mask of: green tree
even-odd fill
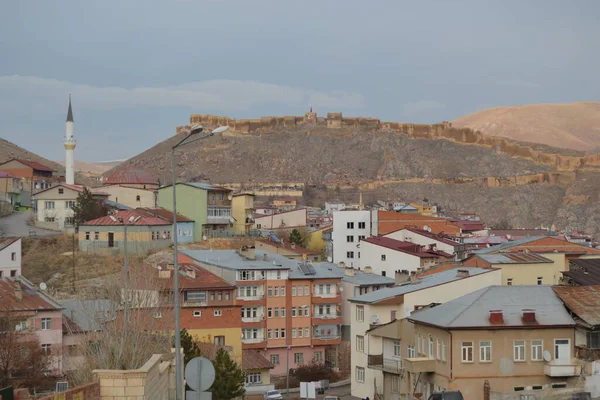
[[[298,229],[294,229],[290,232],[288,241],[299,246],[302,246],[304,241],[301,233]]]
[[[210,390],[212,393],[214,400],[229,400],[234,398],[243,396],[245,392],[244,386],[246,375],[239,365],[230,357],[228,352],[223,349],[219,349],[213,362],[215,370],[215,380]]]
[[[107,215],[107,211],[102,201],[94,198],[90,190],[85,187],[82,192],[80,192],[73,207],[75,224],[78,226],[87,221],[102,217]]]
[[[186,365],[192,359],[196,357],[201,357],[201,352],[200,348],[192,336],[186,329],[182,329],[180,333],[181,341],[181,347],[184,352],[184,362]]]

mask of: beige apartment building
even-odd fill
[[[367,335],[382,338],[384,351],[369,354],[369,368],[384,372],[382,394],[385,399],[395,399],[416,397],[427,398],[435,391],[460,390],[465,399],[474,400],[484,399],[484,386],[489,385],[491,399],[533,398],[540,399],[583,390],[584,380],[580,375],[582,368],[574,353],[576,324],[550,286],[490,286],[446,303],[417,311],[407,318],[374,328]]]

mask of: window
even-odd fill
[[[64,189],[63,188],[59,188],[58,190],[58,194],[64,194]]]
[[[225,291],[225,300],[230,300],[230,294],[228,290],[226,293]]]
[[[356,309],[356,320],[359,322],[364,322],[364,306],[358,306],[357,304]]]
[[[441,360],[441,343],[439,339],[436,339],[436,358],[439,360]]]
[[[267,337],[268,339],[272,339],[273,337],[273,331],[272,329],[268,329],[267,332]]]
[[[193,314],[194,317],[200,317],[201,315],[201,311],[194,311]]]
[[[347,222],[347,229],[354,229],[354,222]]]
[[[55,222],[55,217],[45,217],[45,222]]]
[[[309,296],[310,292],[309,294],[309,286],[307,285],[305,286],[304,287],[304,296]]]
[[[44,204],[44,208],[47,209],[53,209],[55,208],[55,204],[54,201],[45,201]]]
[[[391,321],[395,321],[397,318],[396,319],[397,311],[398,310],[391,310],[390,315],[390,319]],[[374,288],[374,290],[378,290],[376,289]]]
[[[217,345],[224,346],[225,344],[225,336],[215,336],[214,339],[214,344]]]
[[[358,238],[359,241],[365,240],[365,236],[363,235],[359,235]]]
[[[44,330],[50,330],[51,324],[51,318],[42,318],[41,321],[41,329]]]
[[[567,388],[567,383],[554,383],[551,385],[552,389],[565,388]]]
[[[65,225],[72,226],[74,225],[75,221],[74,217],[65,217],[64,222]]]
[[[285,286],[281,286],[280,289],[280,296],[285,296]]]
[[[357,335],[356,338],[356,350],[360,352],[363,352],[364,350],[364,336],[361,336]]]
[[[268,297],[272,297],[273,295],[273,290],[271,286],[269,286],[267,290],[268,296]]]
[[[99,240],[99,232],[94,232],[94,240]]]
[[[276,297],[280,296],[279,295],[279,287],[275,286],[273,291],[273,295]]]
[[[268,318],[272,318],[272,308],[268,308],[267,311],[267,316]]]
[[[492,349],[490,341],[480,341],[479,344],[480,353],[479,356],[479,361],[482,362],[490,362],[492,361],[491,356]]]
[[[310,307],[306,306],[304,308],[304,316],[308,317],[309,316],[310,316],[309,308]]]
[[[303,364],[304,362],[303,353],[294,353],[294,362],[297,364]]]
[[[282,279],[282,275],[281,271],[276,271],[276,279],[278,280]]]
[[[279,365],[280,363],[279,359],[279,355],[277,354],[272,354],[270,358],[271,363],[275,365]]]
[[[85,240],[90,240],[90,232],[85,232]]]
[[[507,281],[507,285],[510,286],[513,284],[513,280],[512,278],[508,278]]]
[[[292,317],[296,317],[296,307],[292,307],[291,310],[291,315]]]
[[[542,285],[543,283],[543,277],[538,277],[537,280],[537,285]]]
[[[365,229],[366,225],[366,223],[364,222],[358,222],[358,229]]]
[[[383,254],[381,256],[381,261],[386,261],[386,256],[387,255]]]
[[[217,299],[218,301],[222,301],[222,292],[220,291],[218,292],[217,293]]]
[[[513,343],[513,347],[514,361],[525,361],[525,341],[514,341]]]
[[[255,384],[261,384],[262,382],[262,376],[260,372],[249,372],[251,373],[247,373],[246,380],[246,384],[250,385]]]
[[[285,328],[281,328],[280,331],[280,337],[281,339],[285,339],[286,337],[286,330]]]
[[[525,389],[525,387],[523,386],[516,386],[512,389],[516,392],[519,391],[524,391]]]
[[[280,315],[281,317],[285,317],[285,308],[283,307],[281,307],[280,311]]]
[[[65,201],[65,209],[73,209],[75,205],[76,202],[71,200],[72,201]]]
[[[416,356],[415,350],[415,346],[413,345],[408,345],[407,348],[407,358],[415,358]]]
[[[463,363],[468,362],[473,362],[473,342],[469,341],[470,342],[461,342],[461,360]]]
[[[49,344],[42,344],[41,346],[44,353],[45,354],[50,354],[51,349],[51,345]]]
[[[11,255],[11,259],[12,261],[16,261],[17,255],[16,257],[16,252],[12,252]]]
[[[222,316],[222,310],[214,310],[214,316],[218,317]]]
[[[246,308],[242,308],[241,314],[242,318],[256,318],[257,316],[258,308],[256,307],[244,307]]]
[[[347,251],[347,258],[349,259],[353,259],[354,257],[354,252],[352,251]]]
[[[212,303],[215,299],[215,293],[213,292],[210,293],[210,299]]]
[[[201,303],[206,302],[207,298],[206,297],[206,291],[187,291],[185,292],[184,293],[185,297],[185,301],[190,302],[199,302]]]
[[[279,316],[279,308],[275,307],[274,310],[273,316],[276,318],[280,317]]]
[[[16,277],[17,275],[17,270],[11,270],[10,272],[10,276],[12,277]]]
[[[291,335],[292,333],[292,338],[296,338],[296,328],[292,328]]]
[[[532,388],[532,390],[542,390],[543,388],[543,386],[541,385],[533,385]]]
[[[401,342],[399,341],[394,341],[394,356],[399,357],[401,357]]]
[[[320,362],[324,359],[323,358],[322,352],[315,352],[314,355],[314,361],[319,362]]]
[[[244,281],[251,280],[255,280],[256,276],[255,271],[247,271],[243,270],[245,271],[239,271],[238,276],[238,280]]]
[[[531,360],[534,361],[541,361],[543,358],[543,341],[541,340],[532,340],[531,345]]]
[[[446,361],[446,345],[444,341],[442,344],[442,361]]]
[[[298,328],[298,337],[301,338],[303,337],[303,330],[302,328]]]
[[[396,393],[396,394],[400,392],[400,381],[398,376],[392,376],[392,387],[391,389],[392,393]]]
[[[434,357],[434,341],[432,336],[429,336],[428,347],[428,353],[429,359],[433,359]]]
[[[358,367],[358,365],[355,369],[355,380],[358,382],[364,382],[365,380],[365,369],[362,367]]]
[[[306,338],[310,337],[309,330],[309,328],[305,328],[304,333],[304,337],[306,337]]]
[[[347,239],[347,243],[353,243],[354,241],[354,236],[350,235],[348,235],[346,239]]]
[[[292,286],[292,290],[291,294],[292,296],[296,296],[296,286]]]

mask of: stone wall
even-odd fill
[[[530,160],[540,164],[552,166],[561,171],[572,171],[582,169],[600,169],[600,154],[593,154],[571,155],[545,152],[528,145],[515,143],[504,138],[487,135],[479,131],[475,131],[469,128],[455,128],[447,121],[436,124],[419,124],[392,122],[383,122],[375,118],[343,117],[342,112],[329,112],[326,119],[319,118],[317,125],[324,125],[330,129],[350,128],[367,130],[371,133],[382,132],[395,132],[416,139],[445,139],[464,144],[483,146],[493,148],[496,152]],[[190,125],[182,126],[175,128],[177,133],[189,130],[189,126],[195,124],[201,124],[212,127],[229,125],[231,134],[267,133],[274,128],[286,128],[290,129],[308,126],[303,116],[268,116],[257,119],[232,119],[228,117],[203,114],[191,114],[190,119]]]
[[[84,385],[75,387],[65,392],[59,393],[52,395],[39,398],[38,400],[100,400],[100,386],[99,382],[95,382]]]

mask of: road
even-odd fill
[[[33,227],[27,224],[28,220],[32,214],[31,212],[15,212],[8,216],[0,218],[0,235],[25,237],[30,236],[30,231],[35,232],[35,236],[54,236],[60,234],[59,232]]]
[[[356,397],[350,395],[350,389],[351,389],[350,385],[346,385],[336,388],[331,388],[327,390],[325,395],[321,395],[317,396],[317,400],[322,400],[326,395],[330,395],[338,396],[342,400],[361,400],[360,398]],[[300,399],[299,392],[294,393],[290,393],[290,398],[286,397],[284,388],[281,392],[286,400]]]

